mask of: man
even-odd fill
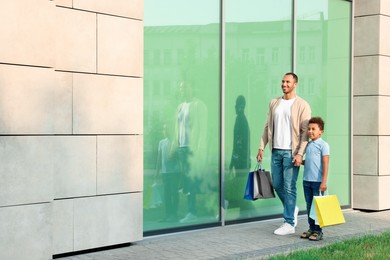
[[[296,95],[296,89],[298,82],[298,78],[296,74],[292,73],[286,73],[282,80],[282,86],[283,96],[272,100],[269,105],[269,109],[267,118],[261,139],[260,147],[257,156],[257,160],[261,162],[263,158],[264,148],[268,143],[272,153],[271,160],[271,169],[273,185],[283,205],[284,210],[283,212],[284,224],[273,232],[277,235],[285,235],[295,233],[295,228],[298,222],[297,218],[299,209],[296,206],[296,183],[300,166],[302,163],[302,158],[308,141],[307,132],[308,121],[311,117],[311,110],[309,104],[303,99]]]

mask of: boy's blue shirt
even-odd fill
[[[322,182],[322,156],[330,155],[330,151],[328,143],[321,138],[316,139],[318,140],[308,142],[306,149],[303,180],[305,181],[318,182]]]

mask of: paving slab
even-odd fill
[[[59,258],[63,260],[126,260],[130,259],[143,260],[192,259],[236,260],[245,259],[266,259],[273,255],[280,254],[287,254],[294,251],[324,246],[339,241],[370,234],[376,234],[390,230],[390,210],[371,212],[347,209],[342,211],[347,223],[323,228],[324,239],[320,241],[310,241],[299,238],[300,234],[308,229],[307,216],[303,215],[298,216],[299,221],[295,234],[280,236],[274,235],[273,231],[281,225],[283,219],[275,219],[241,224],[237,224],[184,232],[149,237],[125,247]]]

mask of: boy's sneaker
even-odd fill
[[[294,227],[296,227],[298,223],[298,217],[299,209],[296,205],[294,212]]]
[[[279,235],[283,235],[294,234],[295,232],[295,227],[287,223],[284,223],[283,225],[274,231],[274,234]]]

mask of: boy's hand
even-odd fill
[[[327,190],[327,184],[325,183],[321,183],[320,187],[320,191],[323,192]]]

